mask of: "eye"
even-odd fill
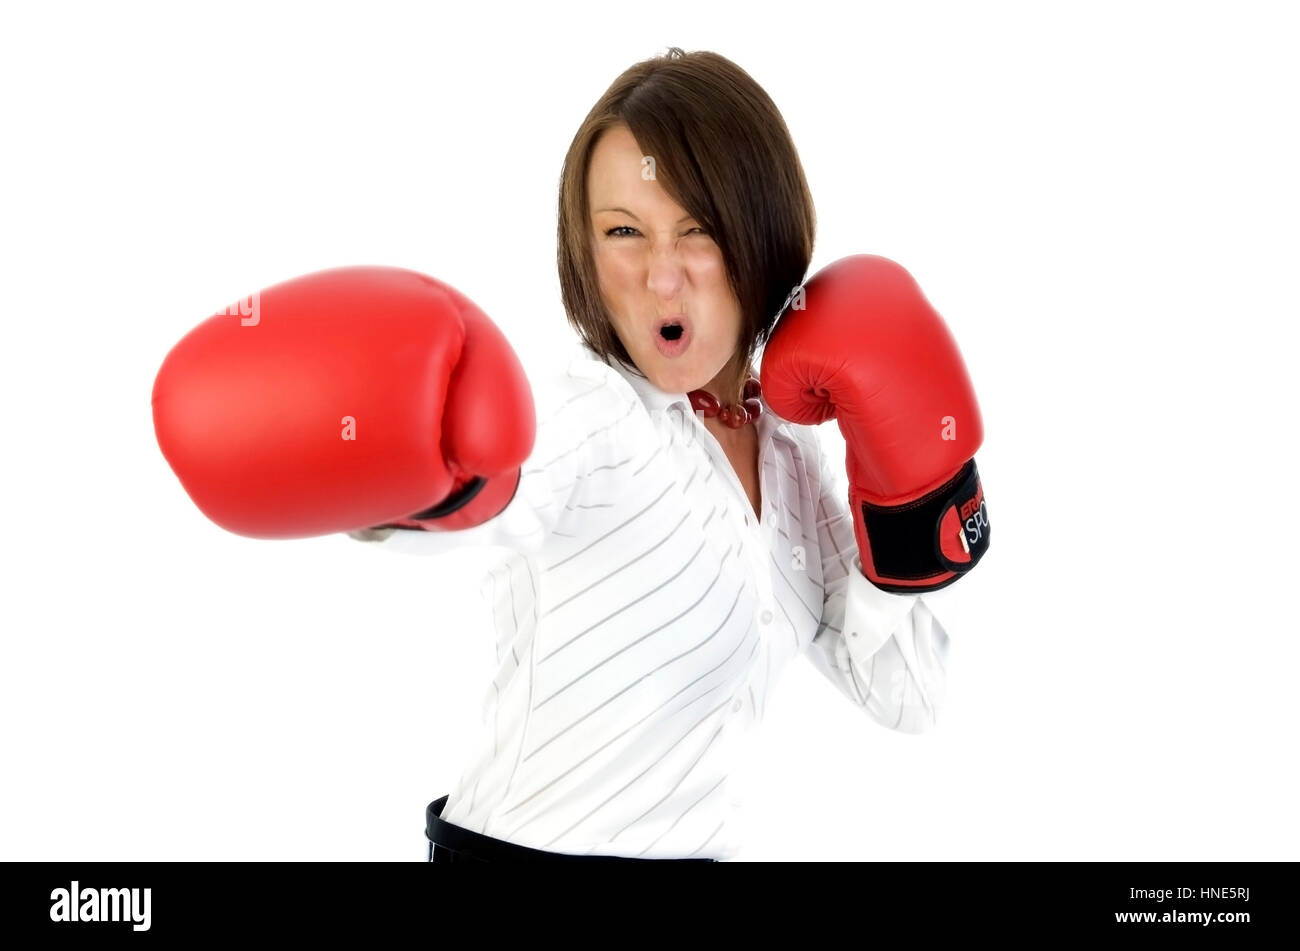
[[[629,235],[616,234],[616,232],[626,231],[630,232],[637,233],[637,229],[631,226],[618,226],[608,229],[603,233],[610,237],[621,237]],[[696,232],[707,235],[709,233],[701,227],[697,226],[688,231],[687,233]]]

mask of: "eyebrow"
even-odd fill
[[[592,213],[597,214],[604,212],[620,212],[636,220],[641,221],[638,217],[626,209],[621,207],[606,208],[598,209]],[[693,219],[695,216],[688,214],[678,220],[677,224]]]

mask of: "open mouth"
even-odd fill
[[[684,317],[676,316],[662,319],[656,327],[654,335],[656,346],[663,355],[669,357],[675,357],[683,353],[690,344],[691,336],[691,330]]]

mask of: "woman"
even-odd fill
[[[916,732],[932,724],[942,692],[947,636],[920,599],[876,590],[861,574],[846,499],[810,428],[783,423],[752,398],[752,356],[792,288],[806,273],[813,245],[814,209],[794,146],[776,107],[748,75],[720,55],[674,51],[637,65],[618,78],[582,123],[566,159],[560,195],[559,264],[564,303],[584,345],[564,373],[536,391],[541,419],[538,442],[510,508],[484,526],[450,534],[384,529],[353,534],[407,550],[433,552],[477,541],[506,545],[520,552],[491,578],[499,667],[477,756],[452,793],[429,807],[430,836],[448,836],[456,849],[431,848],[433,861],[569,855],[724,859],[740,849],[738,770],[744,767],[746,735],[762,718],[769,692],[789,661],[804,652],[850,701],[887,727]],[[855,656],[840,626],[849,587],[879,615],[872,653]]]
[[[884,495],[864,501],[850,445],[852,508],[812,426],[783,422],[767,402],[782,385],[791,411],[789,358],[841,346],[830,311],[786,312],[778,336],[768,335],[809,266],[816,220],[806,181],[785,124],[768,96],[736,65],[714,53],[670,51],[622,74],[588,114],[566,157],[559,201],[559,266],[564,305],[580,340],[568,365],[526,379],[508,342],[466,296],[427,276],[395,269],[335,269],[263,291],[254,321],[218,314],[190,333],[168,355],[153,389],[155,428],[164,454],[198,506],[223,528],[254,537],[297,537],[341,531],[391,550],[435,554],[474,544],[501,545],[513,552],[486,580],[495,623],[497,664],[476,754],[454,789],[426,811],[431,861],[714,861],[734,856],[745,839],[739,822],[749,740],[787,663],[803,653],[854,706],[888,728],[914,733],[932,725],[942,698],[948,638],[920,594],[887,592],[886,542],[919,510],[907,492],[902,523]],[[923,417],[888,407],[882,419],[909,436]],[[870,339],[847,362],[855,371],[882,350]],[[936,316],[917,304],[922,330],[944,336]],[[904,555],[932,558],[940,543],[905,545]],[[917,296],[888,274],[891,302]],[[935,441],[905,454],[905,469],[941,445]],[[766,396],[752,365],[763,343]],[[904,380],[964,376],[903,370]],[[862,329],[856,289],[848,319]],[[922,404],[909,382],[903,409]],[[901,561],[903,579],[925,577]],[[885,328],[899,338],[896,313]]]

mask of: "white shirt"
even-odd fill
[[[796,656],[806,656],[848,700],[879,724],[908,733],[931,727],[943,696],[948,637],[920,596],[887,594],[862,575],[844,481],[824,456],[814,428],[780,421],[766,405],[758,421],[762,509],[760,520],[720,445],[691,409],[686,394],[666,393],[615,359],[610,366],[580,344],[566,368],[550,374],[530,374],[538,421],[537,438],[514,498],[502,514],[460,533],[389,530],[355,533],[398,551],[434,554],[469,544],[498,545],[513,551],[483,584],[494,618],[498,670],[484,703],[485,723],[478,751],[451,793],[441,818],[464,828],[525,846],[559,852],[661,858],[734,858],[743,844],[742,801],[749,740],[783,671]]]

